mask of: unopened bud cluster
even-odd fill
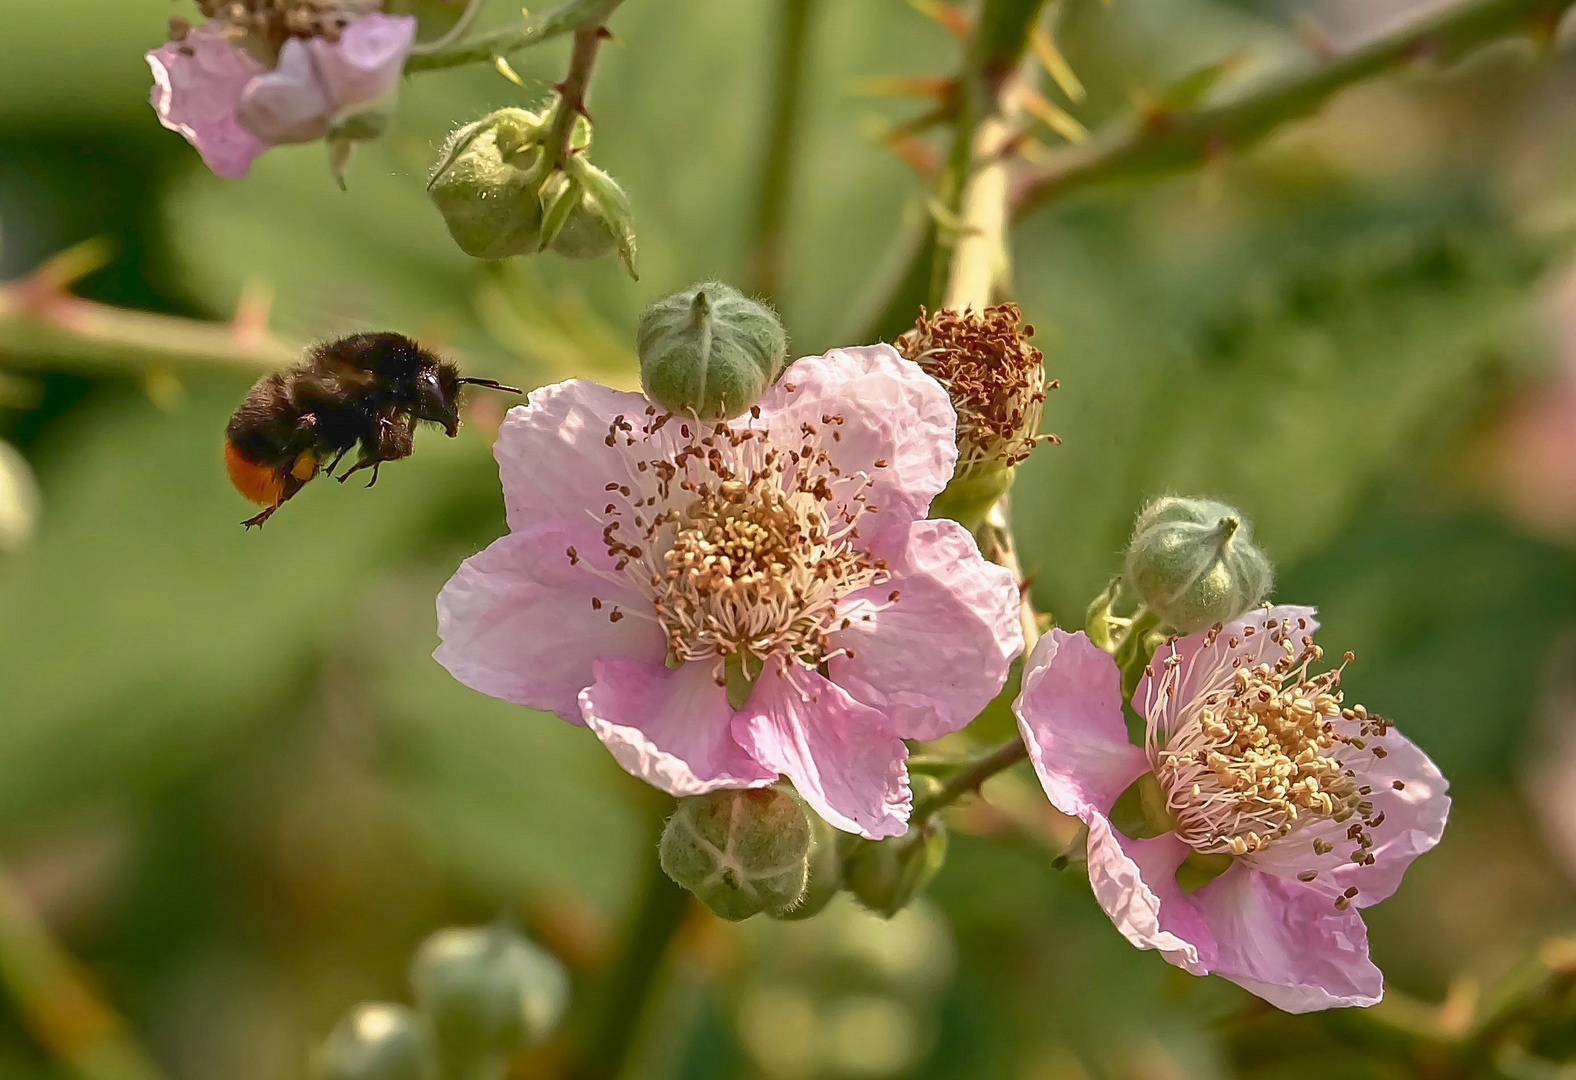
[[[1253,541],[1251,523],[1235,508],[1212,500],[1170,497],[1154,500],[1140,513],[1125,560],[1126,581],[1143,603],[1169,627],[1181,633],[1190,633],[1234,619],[1261,603],[1270,591],[1274,574],[1269,560]]]
[[[894,838],[872,842],[838,832],[807,808],[795,794],[781,786],[740,790],[724,790],[681,799],[664,832],[660,848],[661,865],[670,878],[688,890],[717,915],[736,922],[763,913],[786,920],[805,919],[822,911],[840,891],[848,891],[868,909],[889,919],[921,893],[938,872],[946,856],[946,833],[940,819],[931,819]]]
[[[781,322],[771,309],[721,282],[704,282],[654,302],[641,316],[636,336],[643,390],[663,410],[708,421],[733,418],[748,410],[781,375],[787,363],[787,337]]]
[[[436,1080],[453,1076],[478,1077],[503,1076],[508,1057],[545,1040],[560,1023],[568,1004],[568,978],[558,960],[504,924],[483,927],[442,929],[418,947],[410,972],[417,1009],[389,1003],[367,1003],[352,1010],[325,1042],[314,1059],[319,1080]]]
[[[592,259],[617,251],[634,277],[635,244],[632,208],[620,185],[590,162],[591,124],[581,115],[567,129],[558,123],[558,110],[566,107],[561,101],[540,113],[520,108],[503,108],[452,133],[429,178],[428,191],[459,248],[478,258],[497,259],[549,250],[571,258]],[[567,144],[557,145],[564,130],[568,130]]]

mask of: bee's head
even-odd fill
[[[450,363],[424,365],[417,373],[415,389],[416,393],[415,412],[419,419],[441,424],[449,436],[454,437],[457,433],[459,420],[458,412],[460,377],[457,369]]]

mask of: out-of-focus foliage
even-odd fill
[[[455,442],[431,432],[370,491],[318,482],[253,536],[219,462],[220,433],[248,378],[216,371],[150,395],[141,379],[80,375],[64,362],[38,378],[38,399],[0,405],[0,436],[26,454],[43,494],[32,543],[0,560],[0,852],[13,877],[175,1079],[287,1080],[354,1001],[402,998],[407,957],[433,928],[513,913],[584,982],[606,970],[623,916],[655,855],[654,804],[583,731],[464,690],[433,662],[435,592],[452,568],[503,529],[483,402]],[[1490,978],[1576,917],[1575,871],[1543,849],[1525,800],[1576,796],[1514,783],[1546,650],[1576,619],[1576,558],[1479,507],[1456,483],[1467,447],[1552,362],[1536,321],[1539,292],[1571,255],[1573,58],[1503,48],[1443,74],[1403,72],[1353,90],[1256,151],[1155,186],[1088,193],[1032,214],[1015,235],[1016,290],[1056,379],[1045,425],[1063,436],[1023,466],[1012,495],[1021,551],[1041,605],[1069,622],[1113,576],[1141,503],[1167,491],[1207,494],[1241,507],[1281,571],[1276,597],[1321,606],[1331,649],[1357,651],[1345,685],[1436,755],[1461,796],[1446,840],[1371,919],[1374,949],[1395,990],[1438,999],[1452,978]],[[119,255],[83,292],[119,304],[223,319],[248,287],[273,293],[273,325],[297,341],[368,326],[412,332],[458,353],[475,372],[534,385],[579,374],[635,386],[634,324],[646,302],[704,279],[740,280],[765,136],[774,5],[723,0],[627,0],[591,86],[599,162],[627,188],[638,218],[642,276],[549,255],[493,267],[460,254],[423,192],[427,168],[451,128],[499,106],[535,106],[565,64],[561,43],[518,54],[523,90],[484,65],[411,78],[393,135],[357,151],[340,193],[317,146],[270,151],[244,181],[220,181],[152,117],[142,50],[161,41],[170,0],[9,0],[0,18],[0,278],[86,237],[109,236]],[[1275,1022],[1297,1055],[1231,1058],[1225,1037],[1247,998],[1228,984],[1193,979],[1122,942],[1072,870],[1050,869],[1071,832],[1016,773],[989,788],[996,810],[960,813],[930,903],[879,926],[845,897],[807,922],[691,926],[657,1016],[642,1024],[640,1075],[695,1080],[739,1076],[1111,1077],[1380,1076],[1316,1017]],[[899,231],[921,211],[920,182],[869,134],[912,108],[859,94],[863,76],[946,74],[957,61],[954,41],[900,0],[829,1],[815,17],[802,144],[795,157],[782,314],[795,355],[843,343],[880,289]],[[1059,102],[1093,128],[1223,59],[1227,90],[1303,53],[1290,4],[1199,0],[1063,0],[1058,40],[1090,94]],[[0,1003],[0,1076],[34,1080],[64,1075]]]

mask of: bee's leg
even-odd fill
[[[333,460],[324,470],[325,474],[332,476],[334,471],[352,447],[347,446],[340,450]]]
[[[375,484],[378,478],[381,460],[376,460],[371,464],[372,472],[371,477],[365,487],[370,488]]]
[[[242,522],[244,528],[249,529],[255,526],[259,528],[277,511],[282,504],[282,502],[268,507],[258,514]]]

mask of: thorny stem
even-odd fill
[[[747,293],[774,301],[783,277],[785,250],[784,238],[802,104],[810,26],[819,0],[781,0],[773,109],[766,153],[761,163],[762,171],[752,239],[747,253],[744,280]]]
[[[19,1016],[37,1041],[84,1080],[163,1080],[164,1073],[126,1033],[124,1021],[93,993],[79,971],[8,877],[0,870],[0,982],[16,1006]]]
[[[1011,206],[1017,218],[1048,202],[1087,187],[1179,171],[1205,163],[1224,150],[1240,150],[1264,138],[1290,120],[1312,114],[1340,90],[1413,60],[1454,56],[1505,37],[1528,32],[1550,36],[1560,17],[1576,0],[1477,0],[1456,5],[1389,35],[1303,70],[1276,77],[1233,101],[1206,108],[1164,111],[1108,128],[1086,142],[1056,149],[1048,162],[1014,183]]]
[[[602,41],[612,35],[599,23],[576,30],[569,69],[564,80],[553,87],[559,93],[559,101],[555,109],[553,125],[547,136],[546,145],[554,156],[554,168],[559,167],[572,155],[571,140],[577,118],[584,116],[588,118],[587,95],[596,57]]]
[[[406,61],[405,72],[442,69],[474,63],[490,63],[515,51],[544,42],[568,33],[602,25],[624,0],[568,0],[558,6],[538,15],[526,16],[521,23],[470,39],[453,46],[421,55],[413,55]]]
[[[69,367],[87,371],[144,372],[150,369],[228,369],[255,376],[290,364],[297,352],[266,329],[266,304],[245,301],[231,324],[213,323],[173,316],[123,309],[73,296],[68,287],[103,263],[105,254],[91,242],[58,254],[21,279],[0,283],[0,358],[17,367]]]

